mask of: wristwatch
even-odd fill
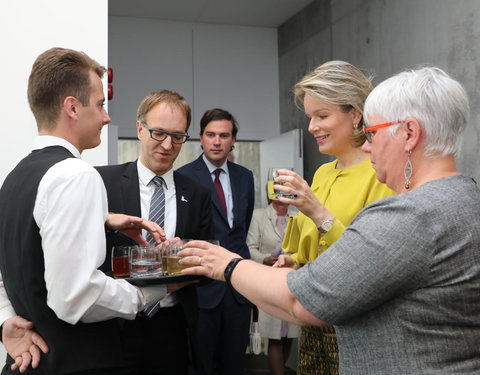
[[[321,236],[324,236],[333,226],[335,222],[335,218],[331,218],[333,219],[326,220],[319,226],[317,227],[319,231]]]

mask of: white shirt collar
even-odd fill
[[[64,147],[68,150],[77,158],[81,158],[81,155],[77,148],[69,142],[62,138],[54,136],[42,135],[36,138],[32,146],[32,150],[36,150],[41,149],[52,146],[60,146]]]
[[[140,182],[141,181],[146,187],[156,175],[155,173],[141,163],[140,158],[137,161],[137,168]],[[167,190],[171,187],[174,186],[173,169],[171,169],[160,176],[165,180],[165,186]]]
[[[228,169],[227,160],[219,167],[218,167],[213,164],[206,158],[205,154],[202,155],[202,156],[205,163],[211,175],[215,170],[219,168],[223,170],[228,176]]]

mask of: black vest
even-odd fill
[[[49,168],[60,161],[74,156],[67,150],[59,145],[34,151],[20,162],[6,179],[0,191],[0,268],[8,296],[17,314],[33,322],[37,331],[46,341],[50,349],[49,353],[42,356],[38,370],[29,369],[28,373],[51,375],[105,368],[112,368],[124,366],[119,321],[115,319],[97,323],[80,323],[72,325],[57,318],[54,312],[47,305],[47,293],[44,277],[44,261],[39,230],[33,217],[33,211],[37,192],[40,181]],[[81,200],[82,196],[75,196],[71,200]],[[7,364],[13,363],[8,355]],[[97,209],[94,207],[84,207],[88,210]]]

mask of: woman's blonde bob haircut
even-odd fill
[[[347,62],[338,60],[334,60],[322,64],[310,73],[306,75],[294,86],[295,102],[297,106],[303,110],[303,101],[306,93],[326,103],[331,104],[338,105],[343,112],[347,113],[353,109],[355,109],[363,115],[364,102],[372,89],[371,77],[366,77],[358,68]],[[352,127],[352,145],[359,148],[366,140],[362,129],[363,122],[363,118],[356,127]]]

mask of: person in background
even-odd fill
[[[340,374],[356,375],[415,374],[480,374],[479,340],[480,336],[480,297],[480,189],[472,178],[458,173],[455,161],[469,117],[469,107],[467,95],[463,87],[438,67],[424,67],[402,72],[384,81],[373,90],[366,101],[364,112],[364,132],[368,139],[361,148],[369,155],[378,179],[399,194],[372,203],[359,212],[344,231],[342,236],[314,261],[299,269],[266,267],[255,262],[241,259],[238,255],[218,246],[199,241],[192,242],[178,255],[187,257],[180,262],[196,266],[184,270],[184,274],[202,274],[228,283],[259,307],[278,317],[298,324],[317,325],[335,325],[340,351]],[[292,195],[303,187],[294,176],[282,175],[275,180],[290,185],[274,185],[276,189]],[[319,213],[319,221],[329,218],[324,210]],[[287,204],[295,199],[279,198]]]
[[[252,219],[247,236],[247,244],[250,251],[251,259],[259,263],[271,266],[276,262],[282,251],[281,246],[283,239],[288,218],[293,215],[298,214],[296,210],[287,204],[276,200],[270,200],[267,195],[268,205],[266,208],[258,208],[254,210]],[[300,331],[300,327],[296,325],[282,321],[259,309],[258,322],[261,336],[268,339],[268,359],[271,372],[272,375],[283,375],[285,364],[290,355],[293,339],[299,337]]]
[[[98,171],[79,158],[83,150],[99,146],[101,129],[111,121],[104,107],[105,98],[101,79],[106,69],[84,53],[64,48],[52,48],[41,54],[34,62],[28,83],[28,100],[37,123],[39,135],[30,154],[22,160],[6,178],[0,191],[0,267],[4,290],[0,290],[0,306],[30,321],[49,348],[34,373],[54,374],[101,373],[130,374],[130,364],[125,361],[120,339],[120,326],[116,318],[133,319],[137,313],[156,303],[160,297],[160,288],[155,286],[138,288],[123,280],[115,280],[97,269],[105,261],[105,230],[121,230],[139,243],[146,243],[141,234],[141,229],[148,229],[157,242],[165,238],[163,230],[156,224],[137,217],[108,213],[105,188]],[[8,355],[3,373],[9,373],[14,360]]]
[[[152,201],[156,190],[155,180],[160,178],[164,196],[164,211],[162,227],[167,238],[179,237],[186,239],[211,239],[213,235],[210,190],[197,182],[171,169],[184,143],[188,138],[188,129],[191,119],[191,110],[185,99],[177,93],[169,90],[161,90],[150,93],[141,101],[137,113],[137,135],[140,142],[140,154],[138,160],[119,165],[96,167],[104,181],[107,190],[109,211],[148,218]],[[187,374],[189,365],[197,365],[197,316],[198,312],[196,287],[190,285],[168,294],[159,303],[159,309],[152,316],[140,315],[133,321],[124,322],[123,332],[129,356],[136,365],[138,374]],[[113,246],[132,245],[132,240],[120,233],[111,233],[107,239],[107,255]],[[105,262],[102,269],[107,272],[111,271],[111,262]],[[166,294],[168,287],[174,284],[168,284],[163,286]]]
[[[366,141],[362,129],[364,103],[372,88],[370,81],[361,71],[349,63],[341,61],[330,61],[321,65],[301,79],[295,86],[296,101],[302,103],[306,116],[310,119],[308,130],[316,140],[320,153],[335,156],[335,160],[319,167],[314,176],[311,186],[294,172],[284,172],[293,178],[300,187],[297,192],[298,198],[290,202],[301,211],[299,216],[290,218],[282,248],[286,252],[291,253],[291,257],[282,256],[276,266],[301,267],[314,260],[337,240],[354,217],[362,208],[379,199],[395,193],[377,180],[368,156],[360,147]],[[297,371],[299,375],[316,374],[338,374],[338,347],[334,327],[302,327],[299,348]]]
[[[214,232],[214,239],[227,248],[245,258],[250,257],[246,239],[254,207],[254,186],[253,173],[240,165],[227,161],[227,156],[234,146],[238,129],[237,120],[227,111],[216,108],[205,112],[200,122],[200,139],[204,153],[196,160],[180,168],[178,172],[198,181],[210,189],[211,195]],[[220,282],[215,281],[206,285],[197,287],[199,312],[198,329],[201,373],[206,374],[242,375],[244,370],[244,359],[249,337],[251,306],[249,301],[233,289]]]

